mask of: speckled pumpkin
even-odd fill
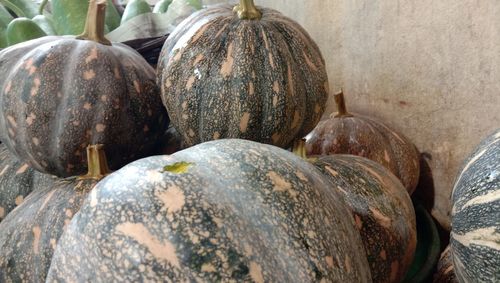
[[[352,155],[333,155],[321,157],[314,161],[315,166],[332,180],[333,186],[330,188],[342,194],[355,219],[356,226],[361,235],[370,266],[373,282],[401,282],[409,268],[413,258],[416,246],[416,220],[412,202],[406,190],[395,176],[379,164],[365,158]]]
[[[17,206],[21,204],[26,196],[33,191],[34,187],[38,185],[43,184],[51,178],[47,175],[38,172],[29,167],[26,163],[18,161],[7,149],[4,144],[0,144],[0,222],[5,218],[7,214]]]
[[[450,241],[455,272],[459,282],[498,282],[500,278],[500,128],[495,133],[483,140],[473,153],[466,161],[456,180],[452,194],[452,228]]]
[[[450,246],[448,245],[447,247],[442,253],[438,263],[436,273],[434,274],[433,281],[435,283],[457,283],[458,281],[457,279],[454,271],[452,259]]]
[[[324,60],[317,46],[302,27],[292,20],[273,10],[259,7],[253,12],[258,13],[252,20],[244,17],[249,14],[247,8],[253,7],[253,1],[241,0],[241,4],[234,9],[229,5],[219,5],[199,11],[178,25],[166,41],[161,52],[158,67],[158,82],[161,87],[162,98],[174,125],[184,138],[188,146],[211,140],[223,138],[241,138],[275,145],[284,148],[290,145],[295,138],[301,138],[311,131],[319,121],[324,111],[328,92],[328,83]],[[243,15],[241,20],[238,15]]]
[[[102,2],[98,8],[89,9],[89,14],[87,32],[77,39],[73,37],[44,37],[5,49],[0,52],[0,65],[9,65],[0,82],[0,138],[17,157],[40,171],[64,177],[82,174],[86,171],[85,150],[88,144],[101,143],[105,145],[111,168],[118,168],[131,161],[147,155],[154,145],[155,141],[165,133],[168,125],[168,116],[161,102],[160,93],[155,81],[155,71],[137,52],[125,45],[117,43],[110,44],[102,35],[104,27],[104,6]]]
[[[228,282],[232,281],[279,282],[371,282],[369,268],[359,234],[356,229],[353,218],[338,192],[331,190],[329,180],[311,165],[291,153],[273,146],[242,140],[225,139],[201,144],[168,156],[156,156],[133,162],[105,178],[94,188],[61,238],[53,259],[47,282],[63,281],[98,282],[156,282],[161,281],[184,282]]]
[[[362,156],[372,160],[382,165],[388,169],[399,178],[409,193],[413,193],[418,183],[420,172],[420,156],[418,150],[406,137],[383,124],[370,118],[358,115],[353,115],[346,111],[343,93],[335,94],[335,99],[338,106],[338,113],[331,115],[329,119],[320,122],[314,130],[307,136],[306,149],[308,155],[345,154],[350,154]]]
[[[72,218],[78,211],[84,199],[100,178],[87,178],[82,179],[75,177],[64,179],[52,178],[53,182],[42,186],[38,185],[36,190],[31,193],[22,204],[10,213],[0,225],[0,282],[44,282],[51,263],[52,256],[60,236]]]

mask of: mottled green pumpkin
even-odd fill
[[[433,283],[458,283],[454,270],[451,253],[451,249],[449,245],[442,253],[439,260],[436,271],[433,278]]]
[[[498,282],[500,278],[500,128],[495,133],[484,139],[466,161],[457,177],[452,194],[452,228],[450,241],[455,273],[460,282]]]
[[[17,206],[21,204],[26,196],[33,191],[36,186],[44,183],[51,179],[50,177],[34,170],[25,163],[17,160],[8,150],[3,144],[0,144],[0,222]]]
[[[60,237],[72,218],[78,211],[84,199],[98,181],[99,177],[92,178],[88,176],[85,178],[73,177],[65,179],[52,178],[52,183],[38,184],[35,190],[14,210],[0,224],[0,282],[45,282],[55,248]],[[104,173],[108,171],[100,171]]]
[[[104,143],[111,168],[118,168],[150,153],[155,143],[166,131],[168,124],[167,114],[161,102],[160,93],[155,81],[155,71],[136,51],[121,43],[110,43],[101,36],[104,25],[104,13],[102,2],[100,8],[89,9],[89,15],[87,32],[78,39],[74,37],[46,37],[30,41],[0,51],[0,62],[3,73],[0,82],[0,138],[17,157],[40,171],[64,177],[82,174],[86,169],[86,160],[85,148],[91,143]]]
[[[365,157],[374,161],[382,165],[393,173],[403,184],[409,193],[412,194],[418,183],[420,172],[420,156],[418,151],[414,145],[403,135],[391,129],[383,123],[374,120],[370,118],[359,115],[353,115],[346,111],[343,94],[339,93],[334,96],[339,110],[337,114],[332,114],[329,119],[320,122],[314,130],[307,136],[306,149],[308,155],[349,154]]]
[[[288,147],[294,139],[301,138],[311,131],[319,121],[324,111],[328,92],[328,83],[324,60],[317,46],[300,25],[276,11],[270,9],[258,7],[262,17],[253,19],[240,19],[238,15],[242,15],[242,10],[237,7],[234,12],[232,5],[217,5],[195,13],[178,25],[166,41],[161,52],[158,67],[158,82],[161,87],[162,99],[169,113],[172,122],[189,146],[206,141],[224,138],[241,138],[275,145],[281,147]],[[242,0],[242,4],[253,8],[253,1]]]
[[[338,192],[330,189],[332,183],[309,163],[282,149],[245,140],[224,139],[201,144],[170,155],[149,157],[132,163],[103,179],[89,195],[61,238],[53,258],[47,282],[71,281],[86,282],[242,282],[371,282],[370,273],[364,250],[352,216]]]
[[[412,262],[416,246],[416,220],[412,202],[407,192],[398,179],[384,167],[368,159],[352,155],[332,155],[321,157],[314,161],[315,166],[331,179],[333,185],[331,189],[337,191],[343,196],[355,219],[356,226],[361,235],[370,266],[373,282],[401,282],[409,268]]]

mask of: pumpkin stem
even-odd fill
[[[343,93],[343,92],[342,88],[341,91],[333,96],[337,105],[338,112],[334,117],[336,118],[346,117],[350,117],[354,116],[347,112],[345,101]]]
[[[105,0],[90,0],[84,31],[82,34],[75,38],[85,40],[90,40],[106,45],[111,45],[110,41],[104,37],[105,23],[105,13],[107,4]]]
[[[100,180],[107,175],[111,173],[111,171],[108,166],[106,157],[104,149],[102,144],[98,144],[96,145],[89,145],[87,148],[88,172],[87,174],[82,176],[78,177],[78,179],[89,179]]]
[[[42,15],[43,15],[44,10],[48,2],[48,0],[42,0],[42,1],[39,6],[39,14]]]
[[[8,0],[0,0],[0,4],[1,4],[12,11],[17,17],[26,17],[25,13],[18,7],[14,4]]]
[[[240,0],[240,4],[235,6],[233,10],[238,15],[239,19],[246,20],[257,20],[262,18],[262,14],[256,7],[253,0]]]

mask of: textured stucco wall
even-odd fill
[[[435,197],[432,213],[446,228],[449,224],[450,196],[454,180],[462,162],[480,140],[495,129],[500,127],[500,1],[446,0],[439,1],[427,0],[418,1],[410,0],[391,1],[371,0],[311,0],[305,1],[287,0],[257,1],[258,4],[276,8],[301,23],[318,43],[326,60],[332,93],[343,87],[351,110],[378,118],[408,136],[426,156],[432,171]],[[328,111],[334,111],[334,102],[330,99]]]

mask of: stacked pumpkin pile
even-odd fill
[[[328,93],[328,85],[324,62],[317,46],[299,25],[274,10],[255,7],[252,0],[241,0],[239,6],[220,5],[196,13],[179,25],[164,44],[156,72],[139,54],[125,45],[110,42],[104,37],[106,0],[91,0],[84,33],[77,37],[42,37],[0,51],[0,108],[0,138],[2,142],[0,173],[0,282],[74,281],[81,282],[181,281],[332,282],[401,282],[413,258],[416,242],[415,213],[409,195],[415,188],[419,173],[419,154],[405,137],[370,119],[351,115],[346,111],[342,93],[336,96],[339,107],[338,115],[319,124],[304,144],[296,141],[313,130],[323,114]],[[165,148],[169,117],[187,148],[170,155],[156,155]],[[298,156],[286,150],[294,144]]]

